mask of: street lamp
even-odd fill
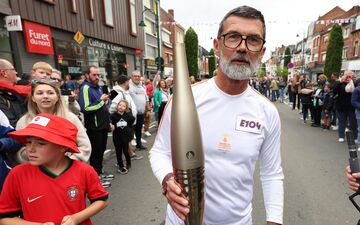
[[[302,45],[301,52],[302,50],[301,63],[301,72],[303,73],[305,72],[304,67],[304,62],[305,64],[304,59],[304,44],[305,34],[305,30],[303,30]],[[296,37],[299,37],[299,34],[297,34]]]
[[[162,79],[162,75],[161,66],[163,63],[163,61],[161,57],[160,42],[160,19],[159,15],[160,9],[159,11],[160,4],[160,0],[155,0],[157,7],[156,6],[157,11],[156,13],[148,8],[145,8],[142,12],[142,18],[139,24],[139,26],[144,28],[146,25],[144,21],[144,14],[146,11],[150,11],[155,17],[156,22],[157,44],[157,57],[155,61],[156,61],[157,66],[157,70],[160,71],[160,75]]]

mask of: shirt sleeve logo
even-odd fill
[[[261,133],[263,128],[262,121],[257,120],[250,118],[246,118],[239,116],[237,116],[235,130],[259,134]]]

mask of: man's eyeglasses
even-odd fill
[[[231,49],[235,49],[239,46],[240,46],[244,39],[246,47],[249,51],[254,52],[258,52],[262,50],[264,43],[265,45],[265,40],[260,37],[256,35],[242,35],[238,33],[234,32],[230,32],[232,33],[223,34],[218,38],[223,38],[223,42],[224,46]]]
[[[55,81],[60,82],[62,81],[62,79],[51,77],[50,78],[50,79]]]

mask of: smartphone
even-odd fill
[[[61,89],[61,95],[72,95],[72,91],[70,90],[65,89]]]
[[[111,90],[110,93],[110,100],[113,100],[118,94],[119,93],[115,90]]]

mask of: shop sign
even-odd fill
[[[22,28],[21,19],[20,15],[14,15],[10,16],[6,16],[5,18],[7,31],[22,31]]]
[[[135,55],[137,56],[141,56],[142,50],[143,49],[140,49],[136,48],[135,51]]]
[[[50,27],[35,23],[27,21],[23,21],[24,31],[24,36],[26,44],[26,48],[28,52],[43,54],[53,54],[53,47],[52,38],[51,34]]]
[[[82,74],[81,68],[79,67],[68,67],[68,73],[75,74]]]
[[[121,52],[123,53],[124,51],[122,47],[107,43],[92,39],[93,38],[89,38],[89,44],[90,46],[104,49],[113,51],[117,52]]]
[[[145,62],[145,69],[148,70],[157,70],[157,66],[154,60],[150,59],[146,59]]]
[[[82,33],[78,31],[74,36],[73,39],[79,44],[81,44],[85,38],[83,34]]]

